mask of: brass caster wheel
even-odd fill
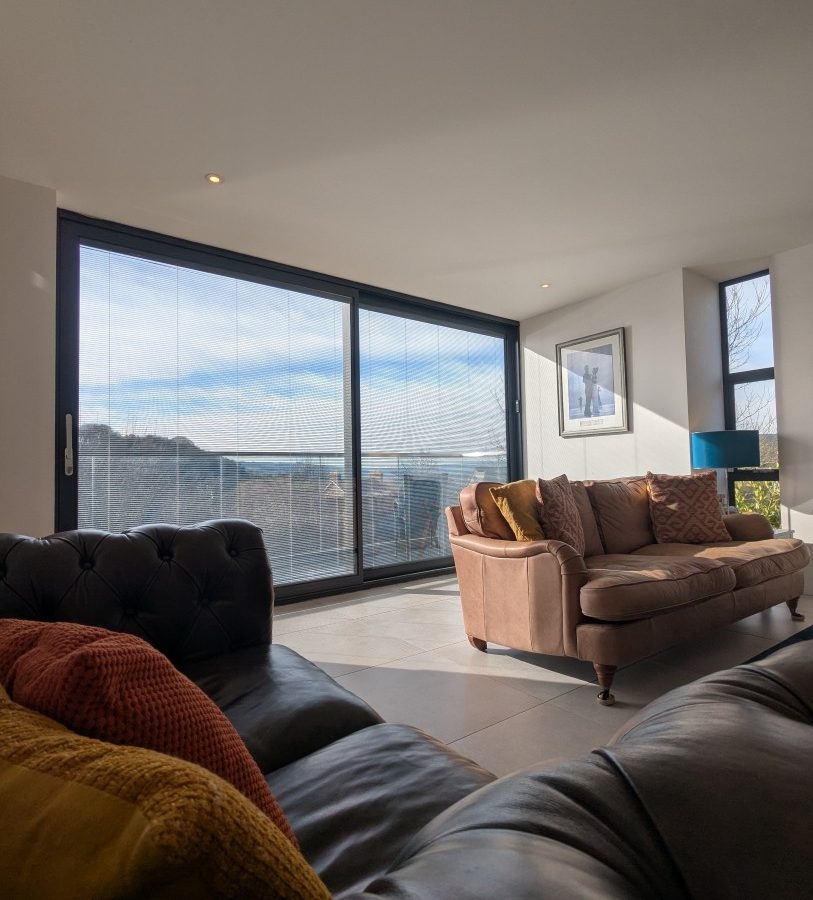
[[[791,619],[794,621],[804,621],[805,619],[804,614],[793,611],[791,613]]]
[[[597,694],[597,699],[598,703],[604,706],[611,706],[615,704],[615,699],[614,695],[607,690],[603,690]]]

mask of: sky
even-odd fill
[[[222,452],[340,452],[344,449],[347,418],[349,305],[335,300],[95,248],[82,247],[80,270],[80,424],[100,423],[124,433],[185,436],[204,449]],[[422,452],[473,453],[504,451],[504,368],[502,339],[370,311],[360,310],[360,344],[362,452]]]
[[[769,304],[755,322],[754,333],[749,347],[747,356],[739,367],[732,371],[741,371],[758,368],[774,366],[774,352],[771,309]],[[737,287],[747,308],[757,303],[758,292],[770,292],[770,281],[768,275],[738,283]]]

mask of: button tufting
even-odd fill
[[[238,550],[234,548],[230,548],[228,551],[229,556],[234,557],[238,556]]]
[[[133,617],[137,615],[138,610],[133,607],[125,607],[124,612],[125,616],[129,617]]]
[[[163,561],[171,561],[173,558],[173,553],[170,551],[166,551],[160,554],[160,559]]]
[[[94,567],[94,561],[90,559],[84,559],[80,561],[80,565],[83,570],[92,570]]]

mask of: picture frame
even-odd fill
[[[624,326],[556,344],[556,360],[559,426],[559,434],[563,437],[577,437],[628,432],[626,368]]]

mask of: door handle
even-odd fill
[[[73,432],[73,416],[69,412],[65,417],[66,438],[65,442],[64,459],[64,471],[66,476],[72,476],[74,472]]]

